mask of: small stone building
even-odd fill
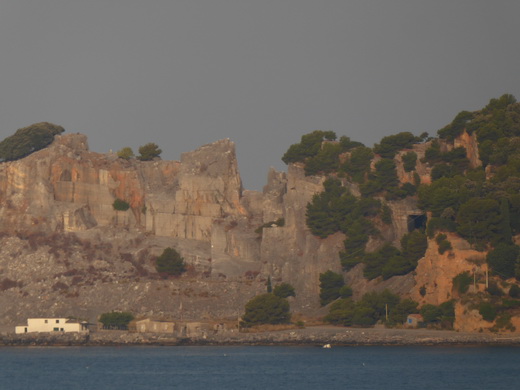
[[[175,329],[175,323],[172,321],[159,320],[145,319],[135,321],[135,331],[142,333],[174,333]]]
[[[183,322],[179,327],[179,331],[178,336],[183,337],[197,338],[199,337],[206,338],[207,334],[214,333],[213,327],[209,323],[201,322]]]

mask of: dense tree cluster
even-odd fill
[[[64,131],[63,127],[47,122],[40,122],[24,128],[19,129],[12,135],[4,139],[0,144],[0,162],[17,160],[27,156],[34,152],[44,148],[53,142],[54,136],[60,134]]]
[[[335,325],[368,327],[374,325],[379,321],[383,322],[391,326],[404,323],[408,315],[413,313],[417,313],[417,303],[408,299],[402,300],[396,295],[386,290],[380,293],[374,292],[365,294],[357,303],[350,298],[343,298],[336,301],[331,305],[329,313],[325,318],[326,321]]]
[[[482,301],[484,302],[481,302],[478,308],[479,308],[479,313],[485,321],[492,322],[495,320],[497,313],[497,309],[495,305],[490,302],[486,301]]]
[[[418,260],[423,257],[427,248],[427,239],[425,234],[419,230],[415,230],[410,233],[402,237],[401,244],[402,249],[400,250],[388,243],[375,252],[368,253],[362,252],[357,257],[347,250],[340,253],[340,257],[343,267],[347,270],[360,263],[364,264],[363,274],[368,279],[373,279],[382,276],[384,280],[397,275],[404,275],[416,268]]]
[[[129,209],[130,208],[130,204],[127,202],[118,198],[117,197],[114,201],[112,207],[113,205],[114,210],[121,211],[125,211]]]
[[[157,272],[168,275],[178,276],[186,271],[186,266],[183,257],[174,249],[170,247],[164,249],[163,253],[157,257],[156,262],[156,268]]]
[[[449,240],[448,239],[446,234],[440,233],[435,237],[435,240],[438,245],[438,252],[439,254],[443,254],[447,251],[451,250],[452,246]]]
[[[320,304],[324,306],[335,300],[341,296],[341,290],[345,285],[345,283],[342,275],[329,270],[324,273],[320,274],[319,278],[320,282]]]
[[[377,216],[382,215],[383,209],[380,201],[373,198],[359,198],[355,196],[337,179],[329,178],[324,183],[324,191],[314,196],[312,200],[307,206],[307,225],[315,236],[324,238],[336,232],[343,232],[346,236],[344,243],[345,250],[341,252],[341,261],[344,268],[348,269],[363,261],[365,253],[365,246],[371,236],[376,236],[380,233],[375,227],[373,221]]]
[[[380,211],[381,205],[379,201],[370,198],[360,199],[356,197],[337,179],[329,178],[324,183],[324,191],[315,195],[312,200],[307,206],[307,225],[311,230],[314,235],[324,238],[336,232],[340,231],[348,235],[353,225],[356,221],[362,223],[363,229],[369,233],[375,231],[367,217],[376,216]]]
[[[415,195],[417,189],[412,183],[405,183],[399,186],[399,180],[397,175],[396,164],[393,159],[384,158],[375,163],[375,169],[367,174],[367,180],[360,185],[360,192],[363,197],[372,197],[384,195],[385,200],[389,201],[396,200]]]
[[[363,260],[365,267],[363,271],[364,275],[367,279],[373,279],[380,276],[387,279],[393,276],[406,274],[416,268],[418,260],[424,256],[427,248],[427,239],[424,233],[419,230],[415,230],[410,233],[402,237],[401,241],[402,251],[389,244],[385,244],[382,248],[375,252],[366,254]]]
[[[322,144],[317,154],[309,158],[305,161],[305,165],[304,169],[307,176],[319,174],[325,174],[337,171],[339,167],[339,157],[342,152],[342,146],[338,143],[332,143],[328,142]]]
[[[512,95],[504,95],[497,99],[491,99],[488,105],[481,110],[473,112],[464,111],[458,114],[452,122],[438,132],[440,139],[451,141],[465,131],[476,134],[479,148],[479,156],[484,166],[491,175],[486,175],[483,168],[468,169],[468,162],[464,148],[458,147],[441,153],[440,141],[433,141],[423,161],[432,166],[432,185],[420,185],[418,192],[419,206],[433,214],[427,226],[428,236],[433,237],[436,231],[448,231],[457,233],[471,243],[477,250],[491,250],[488,255],[488,263],[495,273],[505,278],[515,276],[518,246],[513,244],[512,235],[520,233],[520,125],[520,105]],[[444,234],[438,234],[436,239],[439,246],[439,253],[452,248]]]
[[[135,157],[133,150],[129,147],[124,147],[117,152],[117,156],[120,158],[127,160],[129,160]]]
[[[517,219],[519,215],[518,202],[518,194],[514,192],[507,192],[496,186],[491,182],[485,180],[485,176],[477,172],[471,172],[464,176],[456,176],[452,178],[442,178],[427,186],[423,185],[418,189],[419,206],[432,213],[432,217],[429,221],[427,229],[429,237],[434,237],[436,231],[447,231],[456,232],[471,243],[478,249],[484,249],[490,245],[495,246],[499,243],[511,243],[511,236],[518,233],[520,227]]]
[[[474,113],[466,111],[462,111],[458,113],[451,123],[438,131],[439,138],[446,139],[452,141],[457,137],[460,136],[474,117]]]
[[[467,169],[469,165],[469,161],[466,156],[467,152],[464,146],[460,146],[448,151],[441,151],[441,146],[438,140],[431,141],[430,147],[425,151],[425,156],[421,161],[422,163],[426,163],[432,166],[431,177],[433,181],[445,177],[453,177],[457,175],[462,175]]]
[[[364,183],[367,175],[370,170],[370,165],[374,155],[373,150],[367,147],[361,146],[354,149],[350,154],[350,155],[341,167],[341,170],[349,175],[352,180],[357,183]]]
[[[343,266],[347,270],[360,263],[365,263],[365,276],[372,278],[382,275],[386,278],[407,273],[415,268],[418,258],[404,250],[403,254],[395,248],[389,250],[387,245],[377,253],[365,254],[365,246],[371,236],[376,237],[379,233],[372,220],[379,215],[383,220],[384,211],[389,214],[388,207],[384,208],[379,200],[369,197],[356,198],[338,179],[328,178],[324,183],[324,192],[315,195],[307,207],[307,224],[313,233],[319,237],[324,238],[338,231],[344,233],[347,237],[344,242],[345,250],[340,253],[341,262]],[[378,192],[388,188],[396,188],[397,177],[393,160],[383,159],[376,164],[376,170],[365,185],[374,188],[373,192]],[[412,234],[415,240],[420,236],[422,244],[422,256],[426,248],[426,237],[421,232],[417,232]],[[385,222],[388,223],[389,216],[385,216]]]
[[[382,158],[386,158],[391,159],[395,156],[398,151],[405,149],[411,148],[414,143],[422,142],[422,138],[414,136],[411,132],[402,132],[397,134],[383,137],[379,144],[374,144],[374,153],[379,154]]]
[[[291,284],[284,282],[279,285],[275,286],[274,291],[273,289],[273,294],[281,298],[287,298],[291,296],[294,297],[296,296],[295,290],[293,286]]]
[[[308,158],[315,157],[321,150],[323,141],[334,141],[337,137],[334,131],[325,131],[317,130],[311,133],[303,135],[300,143],[291,145],[282,158],[282,161],[287,164],[297,162],[303,162]]]
[[[441,328],[450,329],[453,327],[454,319],[455,321],[454,301],[450,300],[443,303],[438,306],[430,304],[426,304],[421,307],[420,313],[423,317],[424,323],[428,325],[434,325]]]
[[[363,144],[352,140],[348,137],[342,136],[339,141],[336,141],[336,133],[332,131],[325,131],[317,130],[302,136],[300,143],[291,145],[282,158],[286,164],[298,162],[303,162],[306,175],[326,174],[338,171],[341,165],[340,156],[345,153],[351,150],[359,147],[363,147]]]
[[[491,156],[504,146],[502,144],[506,139],[520,136],[520,103],[517,103],[515,97],[509,94],[506,94],[496,99],[491,99],[488,105],[481,110],[470,113],[466,111],[459,113],[451,124],[442,129],[438,133],[440,138],[445,138],[449,140],[459,135],[465,130],[469,133],[476,133],[479,144],[479,156],[485,166],[491,163]]]
[[[132,314],[128,312],[111,312],[107,313],[102,313],[98,321],[102,323],[104,329],[111,329],[124,330],[128,329],[128,324],[135,318]]]
[[[416,166],[417,159],[417,155],[415,152],[411,151],[404,154],[402,156],[403,165],[405,172],[410,172],[414,170],[415,170]]]
[[[150,161],[154,159],[159,157],[162,152],[162,151],[158,146],[157,144],[153,143],[148,143],[138,148],[138,150],[140,154],[138,157],[139,160],[144,161]]]
[[[487,254],[486,261],[493,271],[496,274],[506,279],[514,277],[520,278],[520,247],[511,243],[508,244],[504,243],[500,243],[492,250]]]
[[[390,188],[395,188],[398,184],[398,180],[395,163],[393,159],[384,158],[375,163],[375,170],[369,174],[369,178],[368,182],[362,185],[360,189],[363,196],[372,196],[376,194],[389,189]]]
[[[357,264],[363,264],[363,274],[368,279],[380,278],[384,279],[413,272],[419,259],[424,256],[428,243],[427,237],[435,241],[440,254],[451,253],[453,247],[447,232],[455,233],[466,240],[476,249],[488,252],[486,260],[494,276],[506,279],[515,277],[520,281],[520,247],[513,242],[513,236],[520,234],[520,104],[509,94],[492,100],[484,109],[473,112],[463,111],[457,115],[451,123],[438,132],[439,139],[431,139],[426,132],[417,137],[405,132],[383,138],[374,148],[368,148],[342,137],[339,142],[334,142],[336,135],[316,132],[303,136],[301,144],[293,145],[284,157],[286,163],[297,161],[303,163],[307,175],[327,175],[323,192],[315,195],[307,207],[307,224],[313,234],[322,238],[341,231],[346,237],[340,258],[343,269],[348,271]],[[341,274],[328,271],[320,275],[320,301],[322,305],[330,305],[330,311],[326,318],[330,323],[348,326],[371,326],[380,321],[390,325],[404,323],[407,315],[418,311],[418,304],[410,300],[401,300],[388,292],[367,294],[356,302],[352,299],[352,289],[346,285]],[[510,321],[513,311],[520,309],[520,287],[513,283],[507,292],[502,285],[491,280],[485,294],[469,294],[469,287],[474,281],[475,275],[465,271],[453,279],[453,292],[472,302],[486,321],[494,321],[493,330],[514,329]],[[426,229],[419,226],[402,237],[400,248],[387,243],[370,253],[365,252],[369,238],[382,240],[377,227],[392,222],[391,203],[409,196],[417,196],[418,204],[428,215]],[[452,329],[454,320],[454,300],[437,305],[425,304],[420,309],[426,327]],[[476,135],[482,167],[471,166],[466,149],[453,141],[465,132]],[[430,169],[431,183],[421,183],[421,176],[416,172],[419,148],[412,149],[414,144],[427,141],[428,145],[420,162]],[[398,179],[396,166],[399,162],[403,164],[404,171],[413,173],[414,182],[401,184]],[[361,197],[356,196],[348,188],[345,178],[358,186]],[[420,290],[422,297],[428,293],[424,285]]]
[[[278,296],[272,293],[265,293],[255,297],[248,302],[245,307],[245,314],[242,316],[241,327],[250,327],[263,324],[282,324],[289,323],[291,318],[289,302],[284,298]]]

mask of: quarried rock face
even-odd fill
[[[256,294],[260,270],[260,242],[254,230],[262,221],[262,207],[252,207],[255,202],[262,205],[257,193],[250,192],[243,198],[234,145],[230,140],[221,140],[182,155],[181,161],[151,161],[123,160],[112,154],[106,155],[89,152],[85,135],[67,134],[55,138],[53,144],[21,160],[0,164],[0,216],[3,234],[14,238],[13,250],[4,251],[0,265],[0,295],[2,306],[10,319],[19,321],[39,313],[90,316],[98,310],[131,310],[136,313],[178,316],[178,308],[183,302],[191,304],[182,310],[191,317],[238,315],[249,297]],[[188,274],[177,280],[162,282],[151,260],[169,245],[180,251],[189,267]],[[128,210],[115,210],[113,205],[116,198],[128,203]],[[252,271],[246,288],[240,288],[246,271]],[[174,306],[167,297],[169,293],[176,296]],[[23,271],[33,269],[36,264],[39,273]],[[26,304],[19,305],[13,294]],[[201,280],[193,284],[194,274]]]
[[[234,144],[228,140],[223,140],[204,146],[193,152],[183,154],[176,177],[171,188],[164,191],[155,192],[147,196],[146,209],[149,213],[146,217],[146,230],[160,236],[169,236],[188,239],[211,241],[211,236],[213,221],[226,216],[232,216],[236,218],[247,215],[240,203],[242,188],[237,166]]]
[[[182,155],[181,161],[142,161],[122,159],[113,154],[103,155],[88,151],[87,138],[79,134],[58,135],[51,145],[19,161],[0,163],[0,315],[8,322],[20,322],[31,316],[45,315],[74,316],[94,321],[99,313],[115,310],[128,310],[140,315],[177,318],[239,317],[243,312],[244,304],[255,295],[264,292],[267,278],[271,276],[272,286],[286,281],[295,287],[297,297],[290,302],[294,312],[315,313],[319,306],[319,275],[328,270],[342,272],[339,257],[345,236],[338,232],[325,239],[316,238],[306,226],[306,207],[315,194],[323,191],[324,176],[305,176],[302,164],[290,164],[286,174],[270,169],[263,192],[243,191],[233,143],[229,140],[221,140]],[[438,255],[436,243],[430,240],[426,257],[420,260],[416,273],[389,279],[368,281],[362,277],[362,264],[345,275],[347,283],[353,287],[356,299],[366,292],[387,288],[422,303],[440,304],[453,296],[453,277],[473,266],[470,260],[478,255],[463,240],[450,236],[454,249],[443,255]],[[398,246],[402,236],[417,227],[417,220],[425,217],[411,196],[403,200],[387,202],[392,212],[393,224],[377,226],[381,233],[380,237],[369,241],[367,251],[377,250],[385,240]],[[156,272],[153,260],[167,247],[177,248],[188,264],[188,272],[181,277],[165,279]],[[426,143],[412,147],[418,156],[416,170],[423,184],[429,181],[429,167],[420,161],[430,144]],[[402,156],[405,151],[395,157],[399,181],[415,183],[417,176],[403,170]],[[473,156],[477,150],[472,137],[459,140]],[[113,203],[118,199],[127,203],[128,210],[116,210]],[[355,195],[359,195],[358,185],[346,183]]]
[[[301,308],[313,308],[318,305],[319,295],[319,274],[328,270],[341,271],[338,254],[343,247],[344,234],[338,233],[325,239],[321,239],[312,235],[306,224],[306,206],[311,200],[313,195],[323,190],[324,177],[305,176],[303,167],[293,163],[288,169],[286,187],[279,184],[286,179],[280,174],[270,173],[270,181],[263,191],[268,195],[267,199],[269,218],[284,218],[284,226],[273,226],[263,229],[261,247],[262,272],[272,277],[274,286],[280,281],[289,282],[295,287],[297,294],[295,304]]]
[[[234,144],[228,140],[219,141],[182,156],[181,162],[157,160],[148,162],[126,161],[111,155],[102,155],[89,152],[84,135],[68,134],[57,138],[52,145],[21,160],[0,165],[0,215],[8,231],[80,231],[98,227],[114,226],[140,229],[160,236],[211,241],[212,220],[226,216],[238,217],[247,214],[240,204],[242,187],[236,163]],[[118,198],[128,203],[130,207],[127,211],[114,210],[113,203]]]
[[[287,175],[282,172],[278,172],[271,167],[268,174],[268,180],[266,185],[263,190],[261,207],[264,223],[275,221],[280,218],[284,218],[284,197],[287,192]]]

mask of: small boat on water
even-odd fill
[[[331,348],[331,344],[324,344],[322,348],[329,349]]]

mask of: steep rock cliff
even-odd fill
[[[313,196],[323,190],[324,176],[305,176],[302,164],[290,164],[287,173],[270,170],[263,192],[243,190],[237,164],[234,145],[230,140],[221,140],[182,155],[180,161],[150,161],[124,160],[113,154],[103,155],[89,151],[86,137],[79,134],[57,135],[53,144],[21,160],[0,164],[0,220],[2,224],[0,242],[0,311],[6,323],[20,322],[29,316],[43,315],[76,316],[94,321],[101,312],[113,310],[129,310],[139,315],[193,318],[238,318],[249,298],[264,291],[267,277],[271,277],[273,285],[287,281],[295,287],[297,295],[291,303],[292,310],[312,315],[319,309],[319,274],[329,270],[342,273],[338,255],[343,248],[344,234],[336,233],[323,240],[314,236],[306,226],[306,206]],[[362,277],[362,264],[345,274],[345,281],[353,287],[356,299],[366,292],[387,289],[423,303],[439,304],[453,296],[452,280],[458,273],[475,268],[483,255],[471,250],[465,241],[450,235],[454,250],[439,256],[435,241],[430,241],[427,252],[414,273],[389,279],[368,281]],[[382,235],[368,242],[367,251],[377,250],[386,240],[399,247],[401,237],[412,229],[416,218],[425,218],[412,196],[402,200],[386,202],[392,213],[392,224],[377,226]],[[189,270],[183,277],[164,280],[155,272],[153,258],[169,246],[176,248],[185,257]],[[430,167],[420,161],[430,143],[414,145],[412,149],[418,156],[416,171],[422,183],[429,183]],[[467,148],[472,164],[478,164],[478,151],[475,138],[465,135],[458,142]],[[402,150],[395,158],[400,183],[415,183],[416,177],[403,169]],[[112,204],[117,198],[130,204],[128,211],[116,211]],[[357,185],[346,182],[353,193],[359,195]]]
[[[280,182],[280,176],[273,174],[269,175],[271,180],[266,187],[265,192],[271,205],[268,218],[284,218],[284,226],[274,226],[263,229],[261,245],[261,257],[263,261],[263,273],[271,275],[277,280],[283,280],[293,284],[297,291],[296,304],[302,307],[314,307],[318,304],[319,284],[319,274],[329,269],[340,271],[338,256],[339,251],[342,247],[344,236],[338,233],[325,239],[320,239],[312,235],[305,222],[305,215],[307,203],[311,200],[313,195],[323,190],[324,177],[305,176],[303,167],[297,164],[293,164],[288,167],[286,187],[278,186],[280,192],[277,196],[271,189],[276,188],[276,184]],[[277,203],[271,200],[278,199],[277,207],[272,205]],[[272,211],[279,210],[279,214]]]
[[[237,165],[234,144],[228,140],[222,140],[182,155],[180,162],[158,160],[146,162],[123,160],[112,154],[102,155],[89,151],[85,135],[67,134],[57,137],[52,145],[21,160],[0,164],[0,218],[5,239],[0,264],[2,308],[11,320],[23,320],[24,316],[45,313],[56,315],[84,315],[83,310],[95,319],[95,310],[130,309],[138,313],[150,307],[173,316],[175,311],[168,299],[152,299],[153,291],[143,292],[143,285],[162,283],[183,290],[183,285],[192,283],[195,274],[173,281],[159,282],[151,260],[167,246],[175,247],[182,253],[191,270],[216,287],[200,287],[199,291],[188,294],[192,300],[200,295],[222,299],[218,292],[221,285],[224,298],[221,304],[209,305],[213,315],[236,315],[249,296],[255,296],[255,285],[263,282],[247,280],[250,293],[235,295],[232,280],[240,280],[248,269],[260,271],[260,244],[254,231],[263,216],[253,214],[262,210],[247,210],[242,204],[242,187]],[[136,301],[148,298],[148,305],[137,305],[130,296],[122,300],[113,299],[118,295],[107,292],[120,290],[120,282],[134,292]],[[206,299],[206,303],[183,308],[197,318],[212,299]],[[116,211],[112,204],[117,198],[130,204],[128,211]],[[37,266],[39,273],[23,272]],[[92,302],[91,296],[99,297],[99,302]],[[15,301],[12,294],[19,296]]]

